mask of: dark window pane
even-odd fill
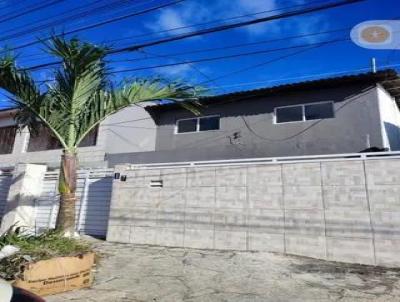
[[[32,133],[31,133],[30,137],[27,151],[29,152],[42,151],[48,150],[61,149],[62,147],[61,143],[58,140],[51,132],[47,127],[42,126],[38,129],[36,134]]]
[[[13,148],[16,134],[16,127],[12,126],[10,127],[4,127],[0,128],[0,154],[8,154],[12,153]]]
[[[276,122],[279,123],[289,122],[298,121],[302,121],[303,119],[302,106],[292,106],[294,107],[290,107],[278,108],[276,110]]]
[[[79,147],[82,147],[95,146],[97,141],[98,127],[96,127],[92,130],[91,130],[81,142],[79,145]]]
[[[182,120],[178,121],[177,127],[177,131],[178,133],[195,132],[197,128],[197,119],[189,119],[187,120]]]
[[[218,117],[207,117],[203,118],[200,118],[200,131],[217,130],[221,129],[220,128],[220,118]]]
[[[322,103],[320,104],[305,105],[305,116],[306,120],[311,120],[329,118],[334,118],[333,105],[332,103]]]
[[[61,149],[62,147],[61,143],[58,140],[47,127],[42,126],[38,129],[37,134],[31,134],[28,146],[28,152],[42,151],[49,150]],[[79,147],[85,147],[92,146],[96,145],[98,128],[97,126],[96,128],[89,132],[89,134],[83,139],[79,145]]]

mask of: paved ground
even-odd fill
[[[333,263],[306,258],[284,256],[270,253],[231,252],[196,250],[191,249],[152,247],[105,243],[97,243],[97,249],[104,255],[97,269],[96,280],[93,288],[63,294],[46,298],[48,302],[75,301],[117,302],[124,301],[176,302],[181,301],[189,302],[216,301],[243,302],[320,301],[400,301],[400,270],[391,270],[371,267]]]

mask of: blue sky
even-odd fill
[[[400,18],[400,3],[396,0],[367,0],[359,3],[316,13],[246,27],[165,44],[144,49],[147,54],[139,52],[110,56],[111,66],[115,71],[131,68],[152,66],[182,61],[287,47],[350,37],[348,30],[322,35],[292,39],[281,39],[288,37],[352,27],[363,21]],[[389,65],[400,64],[400,51],[370,50],[361,48],[350,41],[344,41],[317,48],[255,68],[251,66],[276,59],[299,50],[292,49],[230,59],[160,68],[117,74],[112,77],[115,82],[119,82],[125,77],[139,77],[160,76],[172,79],[182,79],[194,84],[203,83],[217,93],[249,89],[328,76],[335,73],[344,71],[355,72],[369,68],[371,58],[376,57],[379,68]],[[140,16],[76,34],[80,39],[95,43],[104,43],[117,47],[139,43],[146,40],[153,40],[205,27],[194,26],[186,30],[178,30],[161,34],[156,32],[220,19],[261,12],[270,11],[255,16],[261,17],[288,11],[293,5],[297,9],[304,5],[308,6],[334,2],[338,0],[186,0],[179,4]],[[64,0],[57,4],[30,14],[0,24],[0,40],[6,35],[13,34],[26,29],[78,13],[77,8],[83,5],[101,6],[107,4],[113,5],[113,9],[106,10],[101,14],[92,13],[82,18],[71,18],[61,26],[48,28],[20,37],[0,41],[0,46],[11,48],[49,35],[51,31],[57,32],[66,31],[89,24],[161,4],[170,1],[140,0],[125,0],[125,6],[116,7],[115,0],[92,0],[82,1]],[[21,68],[40,64],[53,60],[50,56],[41,54],[44,46],[35,45],[14,52],[19,56],[18,62]],[[42,2],[35,0],[18,1],[13,0],[2,0],[0,4],[0,22],[6,16],[26,9],[27,5],[35,5]],[[171,54],[218,47],[222,48],[235,44],[249,43],[279,39],[280,41],[229,49],[170,57]],[[37,80],[51,79],[51,69],[37,70],[34,75]],[[146,60],[127,62],[123,60],[138,58]],[[256,18],[254,16],[235,20],[235,22]],[[246,68],[250,68],[244,72],[237,72]],[[209,81],[215,77],[219,80]],[[125,40],[111,42],[117,39]]]

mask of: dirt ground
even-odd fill
[[[322,261],[313,259],[260,252],[241,252],[201,250],[144,246],[98,242],[95,247],[102,257],[96,269],[96,278],[93,288],[47,297],[47,302],[77,301],[116,302],[128,301],[175,302],[179,301],[192,302],[215,302],[224,301],[235,302],[326,301],[400,301],[400,269],[386,269],[382,268]]]

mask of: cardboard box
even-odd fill
[[[40,296],[44,296],[82,288],[90,287],[93,281],[92,268],[94,264],[95,257],[95,253],[89,253],[81,256],[71,257],[61,257],[45,260],[30,264],[25,268],[22,279],[16,279],[13,284],[14,286],[28,290]]]

